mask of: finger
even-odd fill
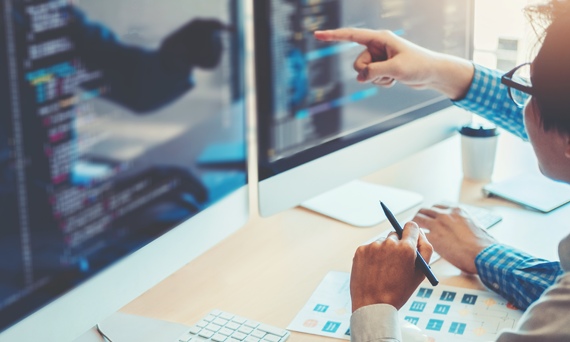
[[[450,207],[446,205],[441,204],[437,204],[432,207],[445,210],[447,209],[450,209]]]
[[[373,41],[379,39],[378,31],[369,30],[365,29],[347,28],[341,28],[341,29],[321,31],[315,31],[315,37],[320,40],[325,41],[348,41],[355,42],[362,45],[367,45]]]
[[[426,262],[429,263],[430,260],[433,253],[433,247],[430,243],[425,233],[420,229],[420,234],[418,242],[418,247],[417,245],[418,250]]]
[[[387,239],[390,239],[396,242],[400,241],[399,235],[395,232],[391,232],[387,237]]]
[[[355,70],[359,73],[364,69],[371,63],[372,63],[372,56],[369,51],[368,49],[365,49],[359,56],[355,61],[353,66]]]
[[[393,79],[389,79],[388,81],[376,82],[377,81],[371,82],[374,84],[378,86],[381,86],[386,88],[390,88],[394,86],[397,82],[397,81]]]
[[[413,219],[412,221],[416,223],[422,228],[430,229],[430,226],[434,225],[431,223],[435,220],[434,219],[430,217],[420,213],[418,213]]]
[[[371,63],[361,70],[357,79],[361,82],[370,82],[378,78],[390,78],[397,79],[397,71],[396,64],[392,59],[384,61]]]
[[[419,213],[432,218],[435,219],[442,213],[440,209],[432,207],[433,208],[423,208],[419,210]]]
[[[402,237],[402,242],[405,242],[404,241],[408,243],[415,248],[417,248],[420,234],[420,229],[418,225],[414,222],[412,221],[413,222],[408,222],[404,227]]]

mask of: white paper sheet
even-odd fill
[[[491,291],[479,291],[447,286],[432,287],[428,285],[419,287],[409,301],[399,312],[401,319],[416,325],[430,338],[430,342],[465,341],[494,341],[501,330],[514,328],[523,313],[511,305],[504,299]],[[303,308],[287,328],[289,330],[349,340],[351,305],[349,287],[350,273],[331,271],[325,277]]]

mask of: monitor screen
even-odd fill
[[[465,58],[471,57],[472,4],[470,0],[342,0],[260,0],[255,3],[258,105],[260,179],[262,180],[355,143],[422,117],[452,105],[443,95],[431,90],[416,91],[399,84],[389,89],[357,82],[353,64],[365,47],[349,42],[322,42],[314,38],[313,31],[348,27],[391,30],[394,34],[429,49]]]
[[[0,140],[0,332],[192,217],[246,184],[246,162],[242,35],[238,0],[2,0],[0,8]]]

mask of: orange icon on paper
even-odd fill
[[[469,314],[470,313],[467,309],[463,309],[458,312],[461,316],[465,316]]]
[[[336,310],[337,315],[340,315],[338,316],[346,314],[349,312],[344,308],[341,308],[341,309]]]
[[[431,337],[428,337],[428,342],[435,342],[436,341],[435,338]]]
[[[493,305],[497,304],[496,301],[491,298],[488,299],[483,302],[489,307],[493,306]]]
[[[318,324],[318,320],[308,319],[303,324],[304,327],[313,328]]]
[[[482,327],[480,327],[472,331],[475,333],[475,335],[479,337],[487,333],[485,329]]]

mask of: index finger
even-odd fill
[[[327,41],[348,41],[355,42],[362,45],[367,45],[373,41],[373,40],[378,39],[378,32],[371,30],[366,29],[346,28],[341,28],[341,29],[321,31],[315,31],[315,37],[320,40]]]
[[[417,248],[420,234],[420,229],[418,225],[414,222],[412,221],[407,223],[404,227],[401,241],[406,241],[411,244],[414,248]]]

